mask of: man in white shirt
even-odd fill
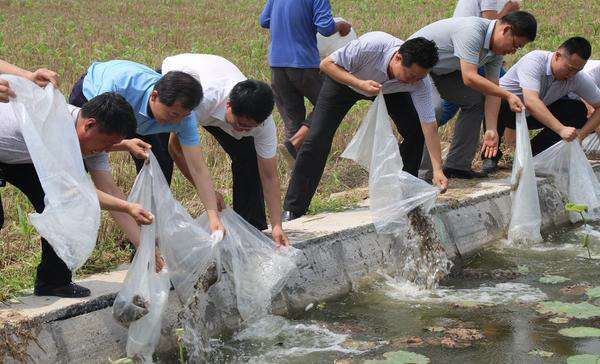
[[[536,155],[562,139],[569,141],[576,139],[582,140],[600,125],[600,90],[588,74],[581,72],[591,54],[591,44],[583,37],[572,37],[566,41],[554,52],[538,50],[530,52],[520,59],[500,80],[500,87],[522,98],[528,114],[527,121],[529,129],[543,129],[531,140],[532,154]],[[509,144],[513,144],[515,136],[515,114],[511,112],[505,102],[496,106],[499,134],[506,127],[506,139]],[[588,119],[587,110],[582,100],[564,97],[571,93],[575,94],[593,107],[594,111]]]
[[[459,0],[454,11],[453,17],[465,17],[474,16],[492,20],[499,19],[508,14],[515,11],[519,11],[520,7],[519,2],[515,0],[511,1],[507,1],[501,9],[498,9],[498,0]]]
[[[288,244],[288,240],[281,226],[280,186],[276,156],[277,140],[275,124],[271,115],[274,105],[273,91],[266,83],[254,80],[248,80],[234,64],[219,56],[202,54],[182,54],[164,59],[160,72],[180,71],[188,73],[199,81],[203,89],[203,100],[194,110],[197,123],[214,136],[232,160],[233,188],[233,209],[251,224],[260,230],[266,229],[265,200],[269,211],[273,238],[277,246]],[[169,150],[174,160],[182,158],[180,144],[176,135],[170,134]],[[220,206],[224,206],[223,198],[219,193]],[[188,179],[188,172],[183,168],[182,172]]]
[[[126,235],[135,246],[139,244],[140,230],[137,224],[150,224],[153,218],[141,205],[128,202],[110,175],[107,150],[127,150],[137,155],[143,154],[146,144],[138,140],[122,140],[135,132],[135,118],[131,107],[124,98],[114,93],[104,93],[92,99],[82,109],[68,105],[72,119],[66,122],[73,122],[78,138],[85,164],[96,186],[101,208],[109,210]],[[1,103],[0,108],[0,168],[4,173],[6,180],[24,193],[39,214],[44,210],[44,193],[21,132],[20,125],[13,112],[10,104]],[[40,296],[83,297],[90,295],[89,289],[73,283],[71,272],[45,239],[41,238],[42,248],[41,261],[37,268],[34,294]],[[2,213],[0,215],[0,229],[3,223]],[[112,186],[117,192],[107,189],[106,186]],[[158,256],[159,266],[163,261]]]

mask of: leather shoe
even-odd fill
[[[496,160],[492,159],[483,159],[482,164],[481,172],[487,175],[496,172],[498,168],[498,163]]]
[[[448,178],[469,179],[488,177],[486,176],[488,175],[480,172],[473,171],[472,169],[468,170],[460,170],[452,168],[446,167],[444,167],[443,170],[444,175]]]
[[[34,288],[34,295],[39,296],[52,296],[70,298],[77,298],[86,297],[91,295],[91,291],[87,288],[71,282],[71,283],[64,285],[39,285]]]
[[[298,218],[302,216],[301,214],[297,214],[293,212],[285,210],[282,213],[281,220],[282,218],[282,222],[285,222],[293,220]]]

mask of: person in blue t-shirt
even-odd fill
[[[308,98],[311,103],[315,105],[323,80],[319,69],[320,60],[316,37],[317,32],[326,37],[339,32],[343,37],[350,32],[351,25],[345,21],[335,22],[332,16],[329,0],[268,0],[260,17],[261,27],[270,29],[271,41],[269,51],[269,62],[271,69],[271,78],[276,104],[285,126],[285,138],[283,151],[288,163],[292,164],[300,147],[310,128],[310,113],[307,118],[304,97]]]
[[[174,71],[162,75],[144,65],[124,60],[115,60],[104,62],[95,62],[74,86],[69,99],[69,103],[76,106],[81,106],[96,95],[111,91],[120,94],[132,105],[137,122],[136,137],[150,144],[166,178],[170,182],[173,162],[168,153],[168,138],[170,132],[176,133],[180,141],[185,161],[177,160],[178,165],[183,162],[191,175],[200,198],[208,214],[210,232],[224,229],[218,215],[217,200],[209,172],[199,144],[199,136],[193,109],[200,104],[203,94],[201,85],[195,78],[184,72]],[[143,160],[135,159],[139,171],[143,165]]]

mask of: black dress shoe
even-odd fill
[[[498,163],[496,160],[492,159],[483,159],[482,164],[481,172],[487,175],[496,172],[498,168]]]
[[[65,285],[39,285],[34,288],[34,295],[39,296],[52,296],[70,298],[78,298],[90,296],[91,292],[89,289],[79,285],[72,282]]]
[[[487,177],[487,174],[482,173],[471,170],[460,170],[452,168],[446,167],[444,167],[443,170],[444,175],[448,178],[470,179]]]
[[[281,220],[282,218],[282,222],[285,222],[293,220],[298,218],[302,216],[301,214],[297,214],[293,212],[285,210],[282,213]]]

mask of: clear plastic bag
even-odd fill
[[[378,233],[400,235],[407,225],[407,214],[419,206],[423,213],[428,213],[435,203],[438,193],[438,189],[402,170],[403,164],[399,151],[397,141],[393,133],[383,94],[381,92],[373,103],[359,129],[343,153],[341,157],[352,159],[369,171],[369,185],[370,207],[374,225]]]
[[[323,58],[328,56],[337,50],[343,47],[347,44],[354,40],[358,39],[358,37],[353,26],[350,31],[346,36],[342,36],[337,32],[328,37],[326,37],[318,33],[317,34],[317,48],[318,48],[320,57]],[[346,20],[340,17],[335,17],[334,20],[336,23],[340,21],[344,21]]]
[[[595,132],[590,135],[583,141],[582,146],[584,152],[589,158],[596,159],[600,159],[600,136]]]
[[[84,168],[79,141],[63,95],[50,84],[44,90],[30,81],[20,77],[3,75],[2,78],[7,80],[17,96],[9,102],[21,126],[21,131],[45,194],[45,208],[41,214],[33,213],[29,215],[31,222],[41,236],[48,240],[56,253],[65,263],[70,270],[74,271],[81,267],[90,256],[95,246],[100,222],[100,206],[95,188]]]
[[[598,218],[598,211],[593,211],[600,207],[600,184],[581,146],[578,141],[567,142],[562,140],[534,157],[534,161],[536,174],[543,176],[554,176],[554,182],[559,190],[567,197],[569,203],[586,204],[589,211],[586,218],[594,219]],[[580,214],[570,213],[570,218],[572,222],[580,221]]]
[[[167,268],[163,268],[160,272],[156,273],[155,268],[155,261],[156,221],[151,224],[142,226],[141,230],[140,245],[137,250],[134,259],[121,288],[113,304],[113,315],[118,322],[129,327],[126,351],[128,356],[144,363],[153,363],[152,356],[160,338],[162,319],[168,300],[170,284]],[[138,203],[151,212],[156,213],[152,200],[153,184],[152,174],[157,170],[161,173],[159,168],[154,170],[147,164],[137,177],[129,197],[130,201]]]
[[[508,239],[514,242],[521,243],[534,243],[541,242],[542,238],[540,233],[541,225],[541,213],[537,189],[533,159],[529,137],[529,133],[525,116],[525,111],[516,114],[516,149],[513,163],[511,179],[511,198],[512,202],[511,213],[511,219],[508,232]]]

